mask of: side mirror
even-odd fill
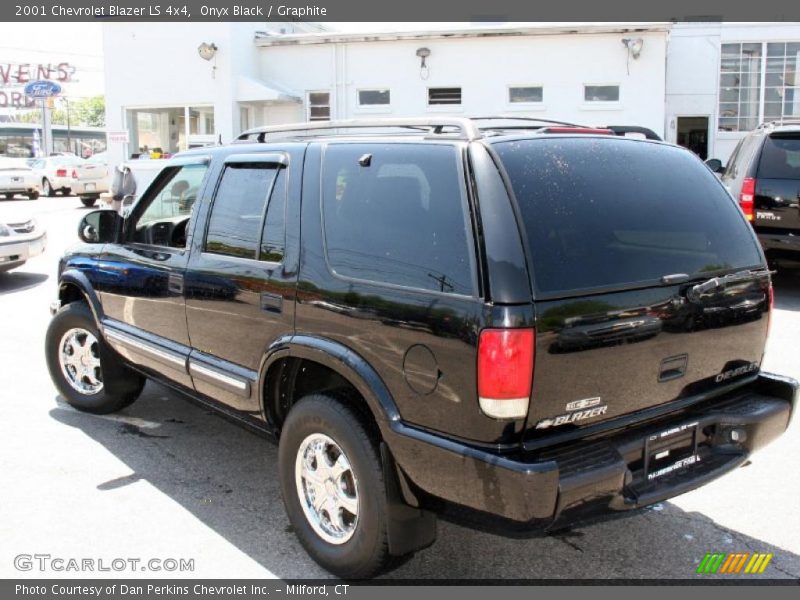
[[[111,186],[111,193],[114,201],[122,202],[125,197],[135,195],[136,189],[136,181],[129,167],[121,166],[117,166],[114,170]]]
[[[706,166],[713,172],[720,174],[726,170],[722,164],[721,160],[714,158],[705,161]]]
[[[78,236],[83,242],[91,244],[104,243],[109,243],[115,240],[118,222],[120,218],[118,214],[112,210],[103,209],[90,212],[84,215],[79,224],[78,229]]]

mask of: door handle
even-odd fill
[[[170,273],[168,277],[168,291],[178,295],[182,295],[184,290],[184,278],[182,274],[174,273]]]
[[[267,312],[282,313],[282,302],[283,298],[280,295],[263,292],[261,294],[261,309]]]

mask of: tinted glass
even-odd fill
[[[539,86],[534,86],[530,87],[509,87],[509,102],[514,103],[538,103],[543,101],[543,88]]]
[[[205,250],[209,252],[242,258],[256,259],[261,235],[261,226],[263,213],[276,171],[273,165],[243,164],[227,164],[215,196],[208,225]]]
[[[359,105],[390,105],[390,90],[360,90],[358,94]]]
[[[283,261],[285,246],[285,227],[286,189],[287,173],[286,169],[280,169],[278,173],[268,205],[264,229],[262,236],[259,260],[275,262]]]
[[[683,273],[692,275],[760,265],[761,258],[752,234],[734,202],[712,173],[690,152],[669,146],[619,138],[586,138],[541,139],[499,143],[495,146],[509,175],[525,226],[532,256],[536,290],[542,293],[556,293],[588,288],[657,281],[664,275]]]
[[[333,271],[342,276],[415,288],[471,295],[473,288],[470,252],[456,150],[451,146],[399,144],[344,144],[330,146],[326,149],[323,179],[323,210],[328,261]],[[369,166],[361,166],[358,160],[366,154],[371,155]]]
[[[758,177],[772,179],[800,179],[800,134],[792,136],[780,135],[769,136],[765,139],[758,168]]]

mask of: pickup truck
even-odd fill
[[[118,412],[136,400],[147,377],[164,383],[277,440],[280,483],[287,515],[301,543],[317,562],[341,578],[366,578],[435,541],[437,513],[461,514],[480,526],[507,533],[553,530],[584,519],[630,512],[696,488],[743,465],[786,430],[796,402],[797,381],[761,371],[773,300],[770,274],[754,231],[720,181],[688,150],[658,141],[616,136],[612,130],[529,119],[462,119],[442,117],[300,124],[247,131],[233,144],[184,152],[169,161],[129,211],[98,210],[85,215],[79,228],[80,245],[62,256],[45,348],[49,371],[59,393],[75,408],[94,413]],[[123,176],[114,193],[119,207],[133,191]]]

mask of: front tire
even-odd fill
[[[42,179],[42,193],[46,196],[51,197],[55,196],[55,192],[50,183],[48,179]]]
[[[287,513],[301,544],[315,561],[336,576],[351,579],[368,578],[380,572],[389,561],[387,526],[387,505],[385,488],[377,441],[365,426],[359,414],[335,398],[320,393],[303,398],[292,408],[283,427],[279,447],[279,465],[281,489]]]
[[[40,195],[38,191],[34,191],[36,192],[31,192],[27,194],[28,198],[31,200],[36,200],[38,199]]]
[[[61,308],[51,321],[47,331],[45,342],[46,361],[51,378],[62,397],[75,409],[95,414],[105,414],[117,411],[133,403],[141,392],[145,382],[143,377],[127,368],[105,343],[98,331],[92,313],[84,302],[73,302]]]

